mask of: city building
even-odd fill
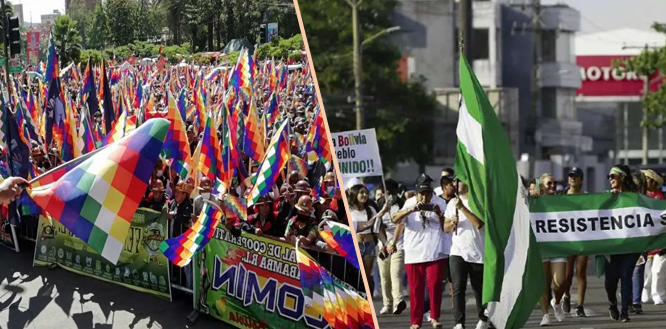
[[[594,144],[591,134],[576,115],[576,91],[581,85],[580,71],[576,64],[575,35],[580,29],[580,12],[565,5],[540,5],[539,0],[494,0],[490,1],[472,1],[472,31],[469,60],[480,82],[485,88],[490,100],[507,130],[519,170],[523,176],[530,177],[549,171],[559,180],[565,181],[568,168],[575,166],[583,167],[590,176],[586,178],[590,191],[600,190],[605,182],[603,178],[608,165],[607,154],[600,157],[592,153]],[[455,156],[457,115],[459,101],[458,76],[459,49],[457,31],[457,1],[411,1],[399,2],[392,21],[407,33],[393,35],[393,42],[404,52],[400,67],[403,78],[422,77],[426,78],[426,87],[435,94],[440,104],[435,123],[433,164],[421,169],[413,163],[401,164],[391,175],[396,179],[409,182],[421,171],[437,176],[443,167],[452,165]]]
[[[78,2],[84,4],[86,9],[93,11],[98,3],[102,1],[100,0],[65,0],[65,13],[70,13],[70,9],[72,5],[77,3]]]
[[[55,25],[55,22],[58,17],[62,15],[60,11],[56,9],[52,13],[48,14],[41,15],[41,25],[44,26],[51,26]]]
[[[23,4],[13,4],[12,7],[13,5],[14,16],[18,17],[20,26],[23,26],[24,24],[24,19]]]
[[[593,135],[594,141],[593,153],[611,159],[613,163],[621,163],[636,165],[642,163],[642,131],[640,124],[642,117],[641,97],[644,93],[645,78],[632,73],[625,73],[613,68],[611,62],[640,54],[646,48],[665,47],[666,39],[663,33],[633,29],[619,29],[608,31],[578,35],[575,42],[577,62],[582,80],[581,88],[577,92],[577,113],[583,124],[583,129]],[[648,141],[648,164],[663,164],[665,156],[663,128],[649,130]],[[663,78],[657,74],[648,78],[648,87],[654,92],[663,82]]]

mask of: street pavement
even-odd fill
[[[577,286],[572,287],[572,315],[566,315],[566,319],[561,323],[556,322],[551,310],[552,328],[596,329],[601,328],[632,328],[636,329],[651,328],[666,328],[666,305],[656,306],[652,304],[643,305],[644,315],[630,315],[631,322],[627,323],[615,322],[611,320],[608,314],[608,305],[603,283],[603,278],[598,278],[594,275],[588,275],[588,286],[585,304],[588,317],[580,318],[575,316],[575,309],[577,297],[575,293]],[[400,328],[406,329],[410,327],[409,315],[409,307],[400,315],[378,315],[382,305],[381,298],[375,297],[373,303],[378,319],[379,329]],[[442,304],[442,311],[440,319],[444,329],[451,329],[455,324],[453,320],[452,305],[447,284]],[[475,301],[472,294],[471,286],[468,285],[466,296],[466,328],[475,328],[477,322]],[[540,309],[536,306],[525,328],[538,328],[542,317]],[[424,322],[422,328],[426,329],[432,327]]]
[[[61,269],[51,270],[45,267],[32,267],[34,243],[22,243],[20,254],[0,246],[0,329],[67,329],[71,328],[84,329],[112,329],[129,328],[133,329],[148,328],[154,329],[165,328],[233,328],[228,325],[207,315],[200,315],[194,326],[189,325],[186,317],[191,310],[191,299],[180,296],[172,302],[163,298],[135,291],[124,287],[83,276]]]

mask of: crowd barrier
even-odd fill
[[[312,257],[332,274],[352,287],[357,291],[364,292],[365,290],[361,275],[359,270],[352,266],[341,256],[325,251],[309,248],[305,248]],[[17,227],[17,234],[18,238],[32,242],[36,242],[38,228],[38,219],[35,217],[23,217],[19,227]],[[173,278],[171,288],[187,293],[192,294],[193,290],[187,288],[184,272],[185,269],[175,266],[171,266],[171,272]]]

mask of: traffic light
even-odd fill
[[[8,17],[8,37],[9,41],[10,53],[12,57],[20,53],[21,49],[20,42],[19,17]]]
[[[267,42],[267,24],[260,24],[260,44],[263,44]]]

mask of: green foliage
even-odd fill
[[[83,65],[87,64],[88,57],[89,59],[90,57],[93,64],[94,65],[100,65],[102,58],[101,53],[99,50],[91,49],[86,49],[81,51],[80,61]],[[84,70],[84,66],[80,69]]]
[[[301,34],[298,34],[288,39],[272,38],[270,43],[260,45],[257,51],[257,57],[261,60],[274,58],[275,60],[289,58],[300,59],[300,52],[305,48]],[[298,56],[295,56],[297,52]]]
[[[103,49],[107,44],[111,36],[111,32],[109,27],[108,18],[104,9],[100,1],[97,5],[92,16],[90,25],[87,32],[88,40],[87,47],[95,49]]]
[[[120,46],[134,41],[137,36],[138,16],[139,7],[137,2],[132,0],[107,0],[105,3],[105,8],[108,19],[108,23],[111,33],[111,39],[116,46]]]
[[[222,62],[226,62],[225,61],[232,65],[234,65],[237,61],[240,54],[241,53],[237,51],[226,55],[218,58],[218,61]]]
[[[363,69],[363,94],[375,98],[364,101],[365,127],[375,127],[382,159],[382,164],[389,169],[401,161],[413,160],[423,166],[432,160],[433,127],[434,115],[437,103],[433,95],[426,91],[421,81],[406,83],[401,82],[397,73],[398,60],[402,57],[400,51],[380,38],[364,46],[362,59]],[[355,129],[355,114],[353,106],[347,103],[347,97],[354,94],[354,77],[352,67],[352,30],[351,9],[346,1],[310,0],[301,0],[299,4],[304,27],[307,32],[308,41],[327,115],[329,126],[332,132],[351,130]],[[394,25],[391,19],[397,2],[390,0],[365,0],[359,9],[359,16],[361,39],[366,39],[385,29]]]
[[[76,28],[79,34],[82,38],[82,44],[84,47],[88,44],[88,40],[90,28],[93,18],[92,12],[87,9],[86,5],[84,0],[72,0],[70,4],[69,12],[67,13],[71,19],[77,22]]]
[[[56,43],[56,47],[61,64],[63,67],[72,62],[78,62],[80,58],[82,39],[76,27],[77,23],[76,21],[70,19],[68,15],[59,16],[55,23],[54,32],[54,39]]]

